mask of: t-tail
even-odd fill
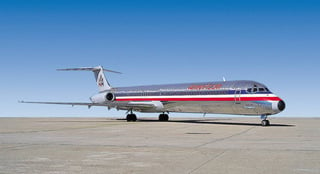
[[[112,87],[107,80],[105,75],[103,71],[117,73],[121,74],[121,73],[116,71],[105,69],[101,66],[96,66],[98,67],[87,67],[75,68],[57,69],[59,71],[92,71],[94,74],[97,86],[98,86],[99,92],[105,91],[107,90],[111,90],[112,88]]]

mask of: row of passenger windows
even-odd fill
[[[123,92],[117,93],[116,92],[116,96],[162,96],[160,95],[165,96],[184,95],[217,95],[230,94],[234,94],[234,91],[224,90],[203,91],[201,91],[197,90],[193,91],[192,90],[190,91],[161,91],[155,92],[127,92],[121,93]],[[266,92],[270,92],[268,88],[258,87],[256,86],[258,85],[254,85],[253,88],[248,88],[246,92],[249,93]]]
[[[115,94],[118,96],[153,96],[170,95],[168,96],[175,95],[215,95],[228,94],[228,91],[164,91],[160,92],[138,92],[120,93]]]

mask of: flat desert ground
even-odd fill
[[[135,122],[106,118],[0,118],[0,173],[28,173],[32,174],[81,173],[167,173],[221,173],[226,174],[230,173],[249,174],[269,173],[276,174],[292,174],[299,173],[320,174],[320,118],[286,118],[270,117],[271,127],[261,127],[259,118],[241,117],[243,118],[173,118],[168,122],[160,122],[150,119],[142,119]]]

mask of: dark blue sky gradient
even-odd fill
[[[87,72],[56,72],[55,69],[60,68],[103,65],[104,67],[123,72],[123,75],[107,74],[110,83],[114,86],[124,86],[167,83],[212,81],[221,80],[223,76],[228,80],[238,80],[242,79],[255,80],[263,83],[285,100],[288,106],[286,111],[278,116],[318,116],[318,103],[320,84],[319,76],[320,54],[320,3],[316,1],[179,1],[69,1],[62,0],[42,1],[11,1],[0,1],[0,39],[1,87],[2,95],[0,116],[125,116],[124,112],[108,111],[104,108],[93,108],[89,110],[83,107],[30,105],[17,104],[17,100],[68,101],[80,101],[87,102],[89,97],[97,91],[92,74]],[[146,114],[154,117],[158,114]]]

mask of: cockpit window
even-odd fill
[[[248,88],[247,91],[249,93],[256,93],[258,90],[258,88]]]
[[[270,92],[268,88],[264,87],[258,87],[257,85],[253,85],[253,87],[249,88],[247,88],[247,92],[249,93],[264,92]]]
[[[254,85],[253,91],[255,94],[258,90],[257,85]]]

